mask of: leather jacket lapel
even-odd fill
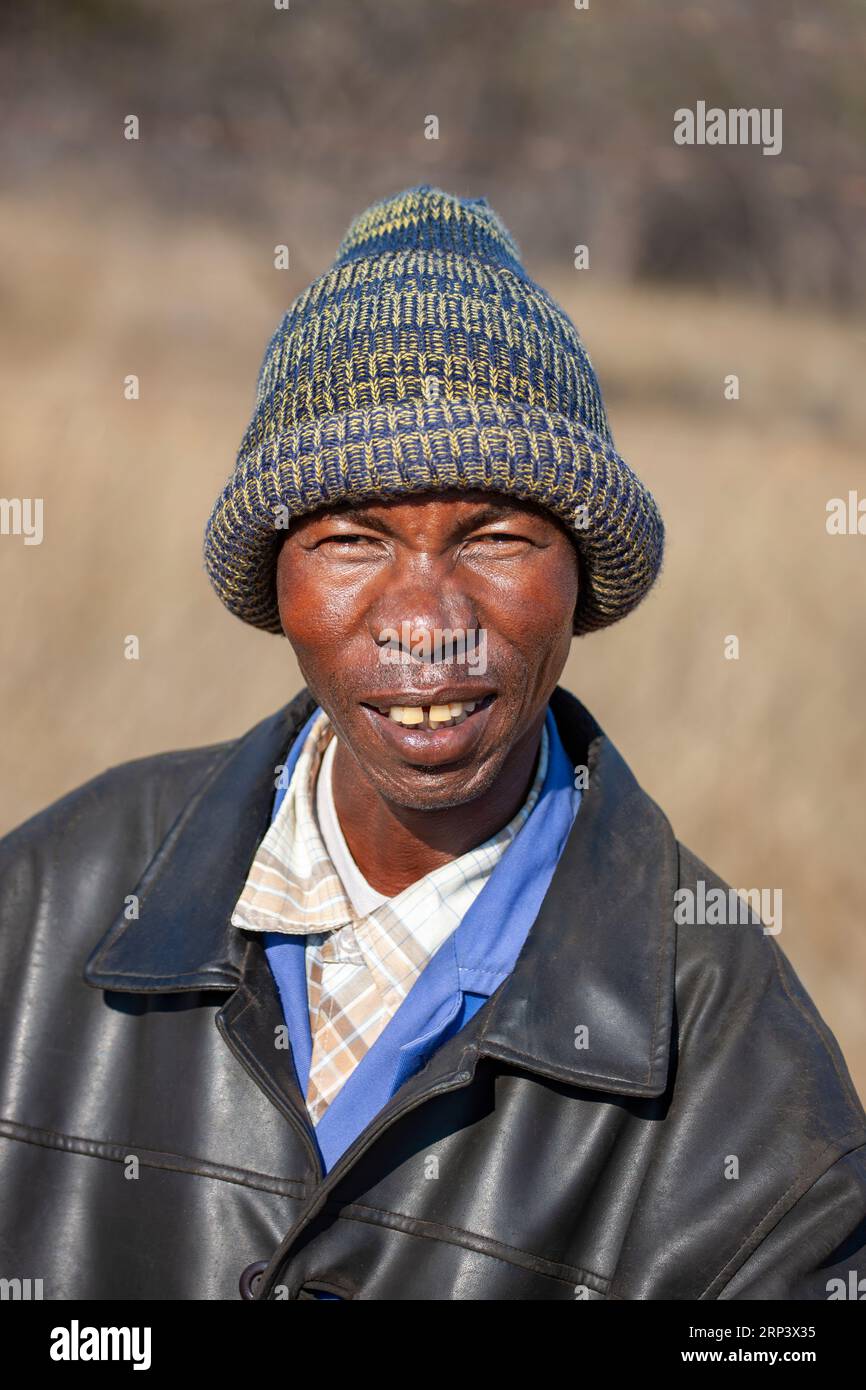
[[[139,901],[138,918],[130,921],[122,911],[86,962],[83,979],[95,988],[139,992],[167,992],[234,988],[239,981],[245,946],[244,935],[229,922],[258,845],[268,826],[277,768],[315,703],[305,689],[289,704],[253,728],[228,749],[225,757],[184,808],[137,885],[129,887]]]
[[[515,967],[487,1009],[479,1044],[481,1053],[546,1073],[553,1079],[625,1095],[658,1096],[667,1086],[673,1014],[676,946],[673,906],[678,870],[677,843],[666,817],[641,788],[609,739],[587,728],[584,708],[566,691],[556,690],[552,705],[563,742],[575,761],[589,766],[589,784],[544,902]]]

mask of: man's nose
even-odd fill
[[[440,645],[438,634],[460,630],[476,630],[478,626],[476,606],[462,581],[439,566],[426,566],[417,570],[407,567],[387,578],[380,593],[368,613],[368,624],[371,635],[378,646],[405,649],[418,644],[436,651]]]

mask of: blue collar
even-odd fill
[[[314,1131],[326,1172],[407,1078],[422,1066],[435,1049],[468,1021],[512,971],[544,897],[580,804],[581,793],[574,785],[574,770],[562,745],[552,712],[547,708],[546,725],[550,742],[548,771],[536,806],[456,929],[432,957],[395,1014],[334,1099]],[[305,969],[306,937],[265,933],[266,954],[279,991],[301,1094],[305,1096],[312,1052]],[[276,815],[309,732],[321,712],[317,706],[293,743],[273,806],[272,820]]]

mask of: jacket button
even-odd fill
[[[263,1273],[270,1262],[262,1260],[251,1264],[245,1268],[240,1276],[239,1282],[240,1296],[246,1300],[253,1300]]]

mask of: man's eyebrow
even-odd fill
[[[481,505],[468,516],[463,518],[456,528],[462,533],[483,525],[511,517],[517,518],[526,514],[526,510],[504,501]],[[333,512],[331,518],[342,520],[348,523],[364,526],[390,536],[393,532],[386,519],[363,507],[349,507]]]
[[[386,534],[391,534],[391,529],[385,521],[372,512],[361,508],[348,508],[333,512],[330,516],[323,514],[321,520],[343,520],[347,522],[368,527]]]
[[[517,518],[527,513],[523,509],[506,503],[492,503],[484,506],[467,519],[465,525],[467,529],[490,523],[494,521],[513,517]]]

